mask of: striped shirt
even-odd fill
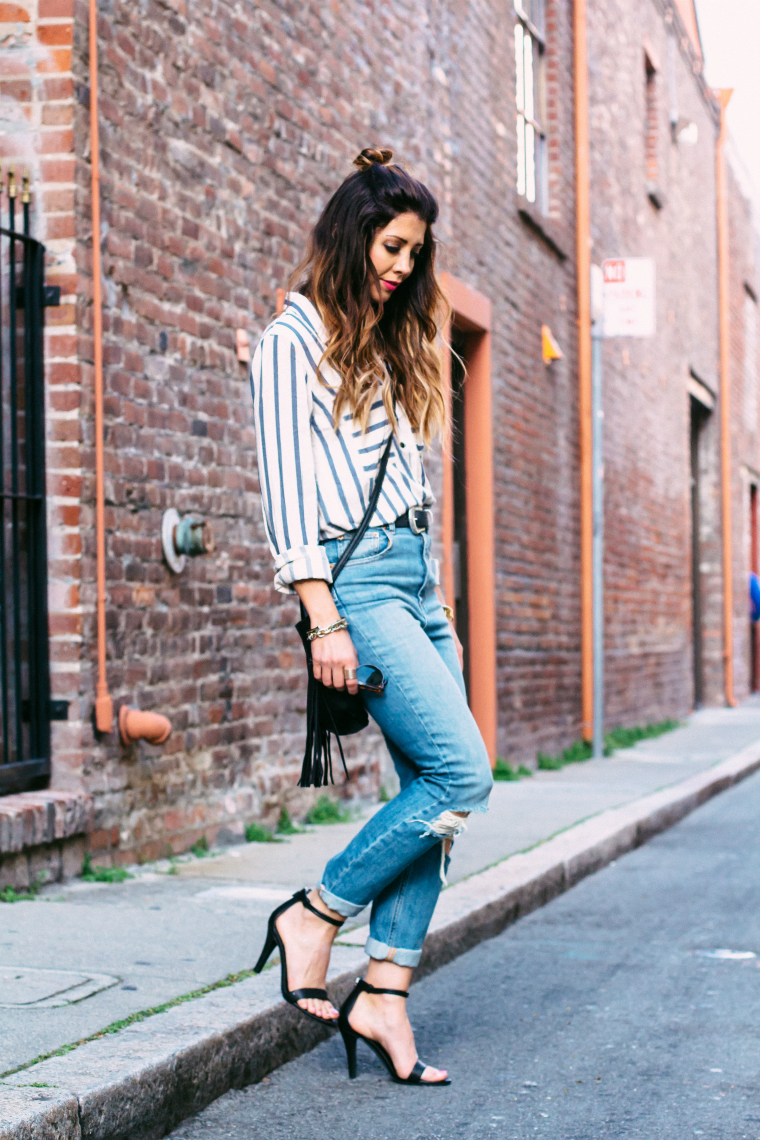
[[[313,304],[300,293],[289,294],[285,312],[269,325],[256,349],[250,372],[258,450],[259,478],[265,524],[275,566],[275,589],[285,593],[292,592],[292,582],[313,578],[333,581],[323,542],[359,527],[369,501],[382,452],[391,432],[390,424],[379,394],[372,405],[367,430],[363,433],[349,412],[342,416],[337,431],[333,425],[333,404],[341,381],[338,373],[326,363],[321,366],[321,381],[316,371],[326,343],[326,330]],[[379,502],[369,525],[377,528],[391,523],[412,506],[430,506],[435,500],[422,468],[421,445],[401,408],[397,409],[398,428],[391,450]]]

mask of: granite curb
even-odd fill
[[[310,1022],[282,1002],[279,993],[279,970],[275,969],[184,1004],[18,1072],[0,1084],[0,1140],[154,1140],[228,1090],[260,1080],[266,1073],[314,1047],[330,1032]],[[760,769],[759,740],[716,766],[676,785],[593,817],[520,854],[514,855],[446,889],[439,900],[416,977],[422,978],[567,890],[588,875],[670,827],[713,796]],[[361,928],[342,935],[335,948],[328,986],[334,1001],[341,1000],[366,962],[362,949],[368,930]]]

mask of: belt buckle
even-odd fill
[[[410,507],[407,513],[410,529],[413,534],[418,535],[428,530],[430,523],[429,516],[429,512],[426,508]],[[418,514],[424,514],[424,522],[422,526],[418,525],[417,518]]]

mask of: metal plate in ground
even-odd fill
[[[121,980],[114,976],[85,971],[65,971],[24,967],[0,966],[0,1008],[50,1008],[69,1005],[83,1000],[117,984]]]

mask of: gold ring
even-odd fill
[[[356,679],[357,673],[356,669],[350,668],[344,668],[344,676],[346,680],[352,680]]]

